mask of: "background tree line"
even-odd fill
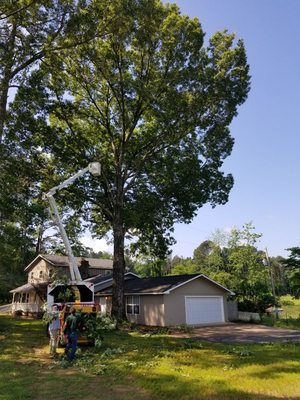
[[[133,267],[136,272],[145,276],[167,274],[198,274],[202,273],[233,291],[235,294],[234,299],[238,301],[240,310],[264,312],[266,308],[278,303],[281,295],[290,294],[296,297],[300,296],[300,253],[299,246],[289,249],[290,255],[287,259],[280,256],[274,257],[268,257],[266,250],[258,250],[258,244],[262,234],[256,232],[252,223],[245,223],[241,229],[234,228],[229,232],[218,230],[211,235],[211,239],[204,241],[195,249],[191,258],[184,258],[175,256],[164,261],[147,258],[133,263]],[[273,292],[272,283],[274,284],[275,296]]]

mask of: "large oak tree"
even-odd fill
[[[163,257],[172,241],[171,232],[175,222],[190,222],[200,207],[207,203],[214,205],[226,203],[234,180],[231,175],[225,175],[221,169],[223,161],[232,151],[233,139],[228,128],[237,111],[237,107],[245,101],[249,88],[249,71],[243,42],[227,32],[218,32],[211,38],[207,47],[203,45],[204,35],[199,21],[182,15],[176,5],[164,5],[158,0],[101,0],[88,2],[87,8],[90,20],[98,21],[97,30],[102,33],[81,46],[66,48],[61,47],[43,60],[41,78],[48,115],[45,121],[53,127],[44,135],[39,135],[39,144],[60,173],[75,172],[89,162],[99,160],[102,165],[102,176],[97,180],[83,179],[69,196],[68,200],[82,217],[88,222],[95,235],[103,235],[111,229],[114,241],[113,296],[113,314],[121,318],[124,314],[123,294],[124,256],[124,242],[126,233],[136,239],[135,246],[141,250],[149,249],[158,256]]]

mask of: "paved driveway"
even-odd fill
[[[228,343],[261,343],[281,341],[296,341],[300,342],[300,331],[270,327],[261,325],[249,324],[229,323],[229,324],[214,326],[206,326],[194,328],[192,332],[187,334],[179,333],[173,335],[180,337],[193,338],[206,341]]]

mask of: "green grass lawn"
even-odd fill
[[[287,296],[281,296],[280,301],[281,302],[283,311],[282,316],[284,318],[292,318],[296,319],[296,318],[300,319],[300,299],[296,299],[289,295],[285,295]]]
[[[280,297],[279,301],[281,305],[282,312],[280,314],[278,319],[273,315],[266,316],[266,315],[262,317],[262,324],[284,328],[300,330],[300,299],[295,299],[290,295],[286,295]]]
[[[167,335],[125,331],[117,331],[106,335],[103,347],[99,350],[92,348],[81,348],[76,362],[71,365],[63,360],[52,361],[48,356],[48,343],[42,321],[16,319],[6,316],[0,316],[0,400],[94,400],[103,399],[107,400],[168,399],[174,400],[219,399],[223,400],[232,399],[250,400],[275,399],[300,399],[300,343],[291,343],[235,345],[215,344],[188,339],[175,338]]]

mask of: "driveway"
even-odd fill
[[[261,343],[281,341],[295,341],[300,342],[300,331],[270,327],[261,325],[249,324],[229,323],[224,325],[196,327],[189,333],[175,333],[171,336],[191,338],[212,342],[233,343]]]

